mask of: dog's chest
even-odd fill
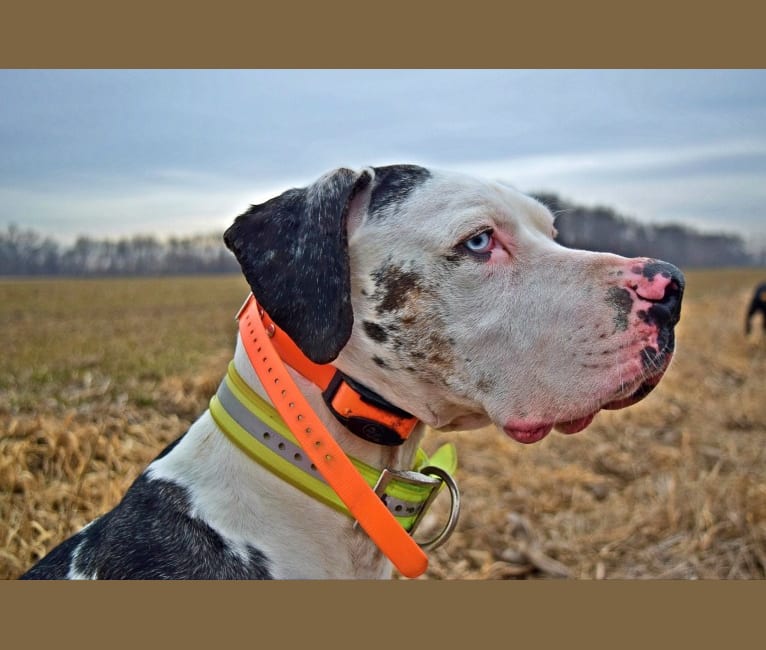
[[[390,577],[390,563],[361,530],[353,530],[350,519],[308,496],[252,461],[218,431],[208,412],[200,418],[172,451],[147,467],[147,477],[170,482],[183,488],[188,496],[190,517],[203,521],[218,534],[229,548],[244,557],[255,552],[261,556],[271,577],[279,579],[365,578],[373,579]]]

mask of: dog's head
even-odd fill
[[[569,434],[585,428],[601,408],[622,408],[641,400],[659,381],[671,360],[684,283],[682,274],[672,265],[654,260],[566,249],[556,243],[553,217],[544,205],[502,184],[410,165],[398,165],[357,170],[337,169],[307,188],[293,189],[242,214],[224,235],[227,246],[234,252],[256,297],[273,319],[315,363],[333,363],[343,371],[436,429],[467,429],[494,423],[520,442],[535,442],[554,428]]]

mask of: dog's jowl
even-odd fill
[[[490,424],[522,444],[537,442],[554,430],[569,434],[585,429],[601,409],[625,408],[646,396],[658,383],[671,362],[684,287],[682,272],[663,261],[567,249],[556,243],[553,217],[542,204],[504,185],[406,164],[357,170],[336,169],[305,188],[290,190],[239,215],[225,234],[225,242],[237,258],[255,298],[254,317],[262,319],[299,392],[333,438],[404,529],[412,533],[442,483],[455,492],[451,451],[427,460],[419,447],[427,427],[440,430],[478,429]],[[146,468],[116,507],[55,548],[22,577],[103,579],[380,578],[391,576],[392,564],[350,512],[294,433],[298,423],[280,416],[239,333],[232,362],[207,411]]]

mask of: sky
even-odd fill
[[[304,186],[332,168],[409,162],[501,180],[525,192],[550,191],[578,204],[607,206],[641,222],[680,223],[700,230],[740,234],[751,244],[766,246],[766,70],[348,70],[0,70],[0,230],[13,223],[68,243],[80,235],[115,238],[141,233],[167,237],[222,231],[242,211],[291,187]]]

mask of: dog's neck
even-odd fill
[[[403,470],[411,467],[424,433],[424,426],[419,423],[405,442],[397,446],[389,446],[372,443],[357,436],[344,427],[332,414],[324,402],[320,388],[288,366],[288,370],[300,391],[346,454],[358,459],[374,467],[396,470]],[[238,335],[234,358],[235,368],[248,385],[261,397],[270,404],[272,404],[248,357],[241,339]]]

